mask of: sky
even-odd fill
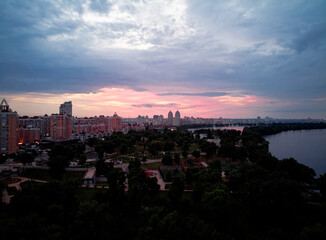
[[[73,116],[113,115],[115,111],[124,118],[145,115],[163,114],[166,118],[169,111],[180,111],[181,116],[224,118],[252,118],[267,116],[277,118],[326,118],[326,0],[273,0],[244,1],[240,0],[152,0],[134,0],[126,1],[96,0],[92,1],[74,0],[67,1],[53,0],[34,1],[16,0],[1,0],[0,5],[0,98],[5,97],[11,108],[21,115],[39,115],[57,113],[60,104],[66,101],[73,101]]]

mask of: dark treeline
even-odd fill
[[[155,178],[148,178],[141,167],[140,154],[157,157],[165,148],[173,158],[167,165],[176,165],[189,159],[174,161],[174,154],[180,152],[188,153],[195,148],[199,153],[211,148],[204,139],[199,139],[199,132],[192,134],[188,132],[164,130],[163,134],[155,131],[131,132],[127,135],[117,134],[102,140],[91,139],[89,144],[95,147],[100,158],[106,152],[136,153],[140,155],[129,163],[129,174],[120,171],[111,164],[104,167],[103,172],[108,180],[109,189],[99,189],[81,188],[75,183],[55,180],[46,184],[25,183],[21,191],[17,193],[10,204],[0,206],[0,230],[2,239],[156,239],[298,239],[302,240],[315,239],[326,239],[326,174],[316,178],[314,170],[291,159],[278,160],[268,152],[268,144],[261,133],[253,128],[246,128],[243,132],[232,130],[218,130],[205,132],[211,139],[218,135],[221,140],[219,148],[205,156],[209,168],[199,168],[195,165],[189,164],[186,172],[175,172],[171,177],[172,183],[168,191],[160,191]],[[225,172],[226,178],[220,177],[225,158],[229,160]],[[128,192],[124,189],[128,177]],[[193,191],[183,191],[190,186]],[[57,148],[52,154],[56,155]],[[193,152],[193,157],[198,154]]]
[[[227,127],[231,125],[227,124],[218,123],[214,124],[210,124],[206,123],[208,124],[189,124],[178,126],[178,129],[182,130],[191,129],[209,128],[218,127]],[[237,123],[236,126],[252,126],[256,125],[256,123]]]
[[[285,131],[298,130],[302,130],[321,129],[325,129],[326,127],[326,123],[321,122],[319,123],[274,123],[266,125],[262,124],[259,126],[251,127],[251,130],[259,133],[265,136],[267,135],[271,135],[279,133]]]
[[[178,127],[178,129],[183,130],[194,128],[210,128],[216,126],[213,124],[185,124],[187,125],[182,125]]]

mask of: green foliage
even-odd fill
[[[87,159],[85,154],[81,154],[79,157],[79,165],[84,166],[86,162]]]
[[[126,177],[124,172],[120,171],[119,170],[119,169],[113,167],[112,163],[108,168],[108,172],[106,176],[109,185],[109,189],[113,192],[117,191],[118,192],[124,192],[125,184]]]
[[[197,160],[200,156],[200,152],[197,150],[196,150],[192,152],[192,154]]]
[[[48,165],[50,168],[50,173],[53,179],[60,180],[65,171],[65,168],[69,166],[68,160],[69,160],[67,156],[61,155],[52,155],[49,159]]]
[[[185,175],[185,183],[188,185],[192,185],[196,182],[198,181],[199,175],[199,171],[198,167],[188,167]]]
[[[95,165],[96,169],[96,173],[99,177],[99,175],[103,175],[107,174],[108,170],[108,167],[103,159],[101,159],[97,161]]]
[[[169,141],[165,141],[164,146],[164,151],[165,151],[169,152],[174,150],[175,145],[174,141],[168,140]]]
[[[315,225],[303,228],[300,234],[300,240],[312,240],[310,239],[319,240],[324,240],[326,237],[326,226],[325,224],[323,225],[319,223],[315,224]]]
[[[221,140],[220,156],[232,158],[228,159],[215,160],[216,146],[208,143],[204,140],[196,139],[188,132],[166,130],[162,133],[150,130],[141,133],[132,131],[128,134],[116,133],[103,140],[91,139],[88,144],[94,146],[98,154],[126,151],[137,156],[150,155],[155,156],[173,142],[174,146],[173,153],[165,153],[172,159],[165,159],[174,166],[160,166],[160,171],[165,181],[173,182],[168,191],[160,191],[156,178],[147,177],[138,158],[130,162],[128,175],[112,165],[106,166],[103,159],[97,162],[97,172],[104,173],[108,180],[109,189],[85,188],[78,187],[77,179],[81,179],[83,172],[62,172],[62,167],[73,158],[84,159],[84,145],[74,142],[63,145],[55,144],[49,154],[52,175],[59,179],[59,175],[63,181],[51,182],[48,170],[30,169],[23,173],[36,178],[47,179],[49,183],[24,182],[21,191],[16,192],[9,205],[0,204],[0,225],[1,239],[179,239],[325,239],[326,215],[326,175],[321,175],[318,179],[314,179],[315,174],[313,170],[291,159],[278,160],[268,153],[268,144],[256,128],[246,128],[242,135],[237,131],[215,130],[211,131],[203,130],[211,137],[218,136]],[[184,173],[178,165],[179,153],[183,152],[185,156],[195,149],[206,152],[208,168],[188,164]],[[221,167],[226,168],[227,182],[221,180]],[[121,143],[128,146],[124,151],[121,147]]]
[[[149,144],[148,148],[148,152],[149,151],[151,155],[155,156],[159,153],[158,152],[162,150],[162,142],[160,141],[153,141]]]
[[[162,163],[165,165],[172,165],[173,161],[173,159],[170,153],[171,152],[167,152],[167,154],[166,152],[162,159]]]
[[[178,203],[181,199],[183,191],[184,191],[184,178],[183,174],[175,174],[173,178],[173,181],[170,188],[169,192],[169,196],[171,200],[174,205],[178,204]]]
[[[35,157],[32,153],[22,152],[24,153],[19,153],[15,158],[14,160],[18,162],[20,162],[24,164],[31,163],[34,161]]]
[[[206,153],[206,157],[209,158],[213,155],[216,154],[217,148],[216,144],[215,143],[211,143],[204,141],[206,142],[201,143],[200,146],[201,151]]]
[[[180,162],[180,154],[178,153],[174,153],[174,159],[173,159],[176,164],[179,164]]]
[[[317,188],[321,190],[320,191],[322,197],[325,202],[326,198],[326,173],[322,174],[324,175],[319,175],[321,176],[317,179],[316,184],[317,182]]]
[[[65,168],[69,166],[69,161],[73,160],[74,157],[79,157],[83,158],[83,153],[85,150],[85,145],[80,143],[76,143],[72,142],[73,143],[68,143],[64,145],[62,144],[56,144],[54,145],[49,153],[49,158],[48,165],[50,168],[50,174],[52,178],[57,180],[61,180],[63,175],[65,172]]]

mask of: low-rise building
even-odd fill
[[[83,179],[83,184],[86,185],[94,185],[96,182],[96,168],[90,168],[92,169],[88,169],[86,173],[84,174]]]

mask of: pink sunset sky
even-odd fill
[[[73,105],[73,115],[78,116],[113,115],[114,111],[124,118],[133,117],[140,115],[147,115],[151,117],[156,114],[166,117],[168,112],[179,110],[183,116],[189,116],[209,118],[216,118],[220,117],[231,118],[252,118],[257,117],[255,114],[257,110],[262,109],[266,106],[271,104],[271,100],[257,97],[252,95],[228,94],[225,93],[221,96],[197,96],[196,94],[202,95],[206,93],[188,92],[186,96],[179,93],[175,95],[170,95],[148,91],[137,91],[126,88],[117,88],[103,88],[96,92],[86,93],[66,93],[62,94],[42,93],[36,93],[30,92],[22,94],[9,94],[6,97],[12,109],[16,111],[21,115],[39,115],[57,113],[60,104],[66,101],[72,101]]]

